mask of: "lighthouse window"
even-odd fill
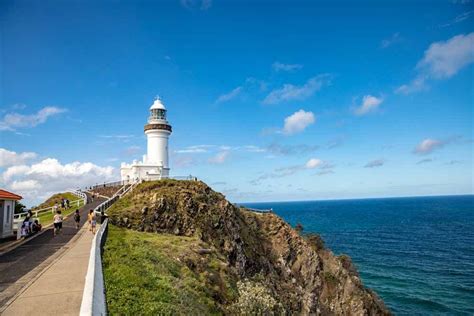
[[[153,109],[151,115],[152,113],[152,119],[165,119],[166,117],[165,112],[166,114],[166,110],[160,109]]]

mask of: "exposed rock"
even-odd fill
[[[390,314],[381,299],[372,291],[364,287],[356,270],[349,257],[345,256],[336,257],[324,247],[322,239],[317,235],[311,235],[305,239],[274,213],[259,214],[235,206],[227,201],[222,194],[215,192],[202,182],[167,180],[140,184],[131,194],[115,204],[108,212],[112,223],[141,231],[150,231],[187,236],[196,236],[213,249],[197,249],[197,253],[203,255],[215,251],[226,259],[227,265],[223,273],[235,282],[241,279],[263,276],[263,281],[275,296],[287,314],[315,315],[386,315]],[[180,258],[191,269],[199,270],[203,262],[189,258]],[[224,312],[228,303],[224,296],[220,295],[218,286],[214,294],[215,300],[221,304]],[[220,284],[215,280],[220,275],[207,276],[212,284]]]

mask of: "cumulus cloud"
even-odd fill
[[[46,122],[49,117],[65,112],[67,110],[57,107],[49,106],[43,108],[36,113],[35,114],[25,115],[17,113],[10,113],[6,114],[0,122],[0,131],[14,131],[19,128],[30,128]]]
[[[216,99],[215,103],[217,104],[227,102],[235,98],[241,94],[242,90],[242,86],[239,86],[228,93],[221,95]]]
[[[278,62],[276,62],[272,64],[272,69],[277,72],[284,71],[289,72],[301,69],[303,66],[300,64],[286,64]]]
[[[441,148],[446,145],[446,142],[444,141],[428,138],[423,140],[415,147],[414,152],[415,154],[424,155],[432,153],[435,150]]]
[[[319,159],[314,158],[310,158],[305,165],[306,168],[309,169],[313,169],[319,167],[323,164],[323,161]]]
[[[11,166],[2,172],[1,178],[3,186],[21,195],[25,198],[25,203],[38,203],[55,193],[68,189],[88,186],[98,183],[113,181],[118,179],[118,175],[113,167],[108,166],[102,167],[89,162],[75,162],[63,164],[56,159],[52,158],[47,158],[35,163]]]
[[[367,163],[364,167],[365,168],[372,168],[379,167],[383,166],[386,162],[386,160],[384,159],[377,159],[372,161],[371,161]]]
[[[315,122],[315,115],[311,112],[307,112],[303,110],[299,110],[285,119],[284,121],[283,134],[290,135],[295,134],[301,132],[310,125]]]
[[[448,145],[454,144],[471,143],[473,140],[467,140],[461,136],[457,135],[453,136],[447,138],[441,139],[426,138],[416,145],[413,151],[414,154],[422,155],[426,155],[431,153],[436,150],[438,150]]]
[[[263,103],[266,104],[276,104],[287,101],[298,100],[302,100],[306,99],[311,96],[316,92],[320,90],[323,86],[330,83],[331,76],[327,74],[323,74],[309,79],[305,84],[301,86],[297,86],[290,84],[285,84],[280,88],[272,91],[264,98]]]
[[[389,38],[382,40],[381,44],[381,48],[386,48],[402,41],[402,37],[401,37],[399,32],[397,32],[390,36]]]
[[[374,96],[370,95],[365,95],[367,96],[364,96],[361,104],[359,107],[355,109],[355,114],[358,115],[363,115],[374,111],[382,104],[383,100],[382,98],[378,98]]]
[[[474,62],[474,31],[466,35],[462,34],[453,37],[446,41],[433,42],[430,46],[424,53],[423,58],[418,62],[416,67],[417,75],[409,84],[405,84],[396,89],[396,92],[405,94],[415,92],[425,88],[428,80],[435,80],[448,79],[455,75],[463,68]]]
[[[4,148],[0,148],[0,167],[5,167],[22,164],[37,157],[36,153],[32,152],[27,152],[19,153],[12,151],[10,151]]]
[[[217,154],[209,159],[209,162],[213,164],[222,164],[229,158],[230,152],[228,151],[224,151],[217,153]]]

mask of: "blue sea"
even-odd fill
[[[336,254],[344,253],[350,255],[358,269],[365,285],[375,290],[394,314],[399,315],[474,315],[474,195],[464,196],[421,197],[322,201],[251,203],[244,203],[245,206],[262,209],[270,208],[293,226],[297,223],[301,223],[306,233],[313,232],[321,234],[328,248]]]

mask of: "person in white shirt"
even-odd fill
[[[62,217],[61,212],[59,209],[54,216],[53,219],[54,227],[53,232],[53,236],[56,236],[61,231],[62,227],[63,215]]]

